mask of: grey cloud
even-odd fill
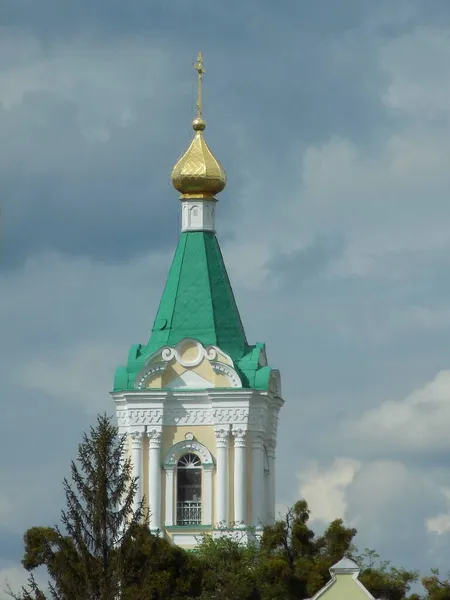
[[[87,34],[81,24],[82,18],[93,28],[100,26],[96,18],[106,10],[113,21],[116,8],[105,4],[83,11],[71,3],[59,3],[73,27],[79,17],[79,30],[64,40],[58,34],[62,17],[52,1],[40,6],[40,15],[51,12],[55,29],[47,38],[37,31],[33,42],[20,34],[20,44],[14,42],[14,28],[10,32],[4,54],[15,58],[17,44],[30,49],[19,54],[25,92],[21,100],[0,112],[0,135],[7,142],[1,151],[4,264],[15,266],[38,250],[51,248],[69,254],[80,254],[106,261],[124,260],[163,244],[177,215],[176,195],[169,185],[170,168],[188,141],[194,83],[183,47],[183,39],[190,36],[189,25],[172,46],[168,39],[151,38],[151,47],[161,47],[161,56],[147,54],[149,45],[138,26],[135,30],[125,19],[139,16],[142,24],[148,16],[150,31],[159,7],[144,5],[125,14],[120,28],[97,35]],[[292,4],[285,17],[264,7],[235,7],[223,18],[219,10],[219,30],[211,38],[217,16],[214,11],[205,11],[204,49],[210,68],[206,93],[209,141],[231,175],[227,198],[240,197],[245,161],[258,163],[260,148],[269,147],[289,171],[289,155],[293,147],[327,139],[331,134],[363,139],[386,119],[384,107],[372,89],[383,82],[371,49],[375,41],[354,28],[366,14],[349,1],[347,17],[337,18],[336,10],[321,11],[312,5],[300,11]],[[42,16],[24,12],[9,6],[9,21],[21,33],[28,19],[37,24]],[[251,142],[255,154],[243,157],[235,152],[239,129]],[[130,52],[127,44],[127,25],[140,40]],[[144,66],[152,61],[164,71],[155,78]],[[221,204],[224,221],[232,216],[233,202]],[[90,73],[96,65],[99,80],[78,73]],[[184,20],[197,24],[197,14],[188,13]],[[3,68],[14,74],[15,67],[4,61]],[[40,77],[38,90],[33,90],[33,77]],[[123,111],[131,113],[127,121],[119,122]],[[173,16],[167,7],[160,16],[166,18]],[[227,27],[235,26],[232,42]],[[47,63],[45,76],[40,72]]]
[[[108,2],[23,1],[3,0],[0,10],[20,44],[9,39],[0,55],[0,88],[4,104],[0,114],[0,199],[2,206],[2,266],[9,265],[0,281],[1,378],[8,405],[0,432],[9,447],[18,448],[17,455],[0,457],[9,490],[20,491],[25,503],[14,517],[15,530],[57,520],[61,504],[60,485],[81,434],[92,418],[87,405],[111,407],[107,394],[116,364],[125,360],[130,344],[146,341],[179,231],[177,198],[169,183],[170,167],[189,142],[195,85],[189,63],[200,48],[206,58],[205,109],[208,141],[229,172],[229,184],[220,201],[220,240],[245,245],[238,261],[252,265],[251,246],[265,239],[272,217],[295,203],[298,208],[288,226],[293,246],[305,249],[289,255],[289,243],[267,260],[267,279],[253,290],[241,282],[234,287],[249,339],[267,342],[270,362],[281,369],[286,403],[281,415],[278,451],[278,494],[283,502],[297,499],[292,470],[313,459],[327,460],[346,451],[363,457],[363,443],[346,446],[333,432],[349,414],[376,405],[388,395],[401,398],[445,367],[450,327],[443,310],[448,293],[447,247],[425,257],[422,247],[394,259],[391,251],[361,273],[335,273],[336,262],[349,248],[352,227],[364,239],[381,213],[383,232],[391,226],[391,237],[417,236],[411,219],[419,211],[420,228],[427,215],[436,230],[436,212],[445,231],[446,178],[438,190],[427,185],[415,194],[393,177],[393,191],[380,209],[377,183],[385,171],[344,164],[346,185],[320,203],[314,187],[311,199],[300,195],[298,149],[337,136],[352,139],[367,156],[406,120],[385,110],[381,97],[387,84],[377,56],[380,43],[433,18],[431,12],[418,16],[417,3],[402,2],[405,13],[390,11],[391,3],[370,1],[286,3],[286,11],[274,11],[272,3],[212,3],[202,8],[203,29],[199,48],[197,2],[134,3],[127,8]],[[415,557],[406,555],[408,540],[400,537],[389,545],[397,515],[402,527],[425,514],[415,503],[407,514],[401,504],[393,505],[388,520],[380,521],[384,542],[367,528],[367,546],[378,543],[397,564],[405,556],[426,566],[427,541],[421,536]],[[287,282],[293,273],[303,285],[280,289],[272,285],[274,270]],[[350,504],[356,514],[367,482],[360,481]],[[435,496],[424,494],[427,503],[439,513],[442,508]],[[420,200],[423,194],[437,199],[431,208]],[[430,315],[411,311],[412,304],[429,309]],[[421,142],[412,136],[403,142],[410,148]],[[275,231],[268,243],[273,255],[274,239],[284,232]],[[9,538],[17,558],[15,538]],[[444,475],[433,483],[444,485]],[[419,526],[412,535],[423,536]]]
[[[284,286],[290,288],[301,286],[301,284],[310,279],[322,276],[331,263],[339,258],[342,254],[345,247],[344,240],[339,236],[323,235],[317,234],[309,245],[288,255],[284,254],[274,255],[267,266],[270,273],[274,277]]]

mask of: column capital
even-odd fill
[[[225,429],[216,429],[215,432],[216,440],[216,444],[217,448],[225,448],[228,446],[229,434],[229,430]]]
[[[252,447],[255,448],[262,448],[264,444],[264,442],[263,433],[258,431],[252,431],[251,433],[252,443]]]
[[[247,431],[242,429],[233,429],[232,432],[231,432],[234,438],[234,443],[235,447],[246,447],[247,433]]]
[[[157,449],[161,448],[162,438],[162,431],[161,431],[155,429],[148,431],[147,430],[146,434],[149,441],[149,449]]]
[[[141,449],[142,445],[143,437],[143,431],[138,430],[134,430],[130,432],[130,435],[132,444],[132,448],[137,449]]]
[[[265,441],[265,444],[268,456],[271,457],[275,458],[276,450],[276,440],[270,439]]]

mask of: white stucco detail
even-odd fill
[[[206,446],[195,440],[186,439],[172,446],[166,454],[163,461],[164,467],[175,467],[180,457],[187,453],[191,452],[197,455],[203,464],[213,465],[214,461],[211,453]]]
[[[201,522],[203,526],[211,526],[215,535],[227,535],[223,525],[240,529],[239,534],[244,533],[249,526],[256,525],[256,536],[262,525],[273,520],[275,507],[275,452],[279,410],[284,404],[280,396],[279,371],[273,371],[268,391],[243,388],[230,358],[214,346],[204,347],[196,340],[188,339],[173,348],[165,347],[148,360],[140,375],[138,389],[112,393],[120,431],[128,435],[137,472],[142,473],[143,434],[148,437],[148,470],[146,488],[139,493],[148,495],[150,505],[160,504],[160,510],[155,510],[150,527],[156,529],[159,523],[164,535],[167,526],[176,544],[188,545],[188,538],[177,523],[177,463],[181,455],[192,452],[200,458],[202,470],[202,505]],[[203,426],[213,428],[216,434],[215,444],[209,448],[198,442],[193,435],[186,434],[186,439],[176,444],[162,457],[157,435],[167,426],[194,427]],[[174,362],[183,363],[186,370],[172,380],[166,389],[147,388],[149,379]],[[191,370],[204,360],[208,361],[215,372],[228,377],[230,387],[214,388],[210,382]],[[155,484],[165,488],[164,501],[161,506],[162,490]],[[253,499],[248,506],[248,496]]]
[[[232,429],[232,435],[234,442],[234,527],[241,528],[246,525],[247,487],[246,457],[247,431],[240,428]]]
[[[252,523],[258,530],[266,523],[267,509],[265,502],[265,453],[262,436],[260,432],[252,432],[252,493]]]
[[[135,387],[137,389],[141,389],[146,387],[152,378],[164,372],[167,367],[167,362],[159,363],[155,363],[151,365],[147,365],[144,369],[143,368],[136,378]]]
[[[216,442],[216,456],[217,460],[216,477],[216,502],[215,513],[216,521],[215,525],[221,527],[228,527],[228,506],[229,478],[229,469],[228,464],[230,432],[228,428],[220,428],[215,430]]]
[[[223,363],[217,362],[211,362],[211,366],[216,373],[222,374],[228,377],[231,387],[241,388],[242,384],[241,380],[235,369]]]
[[[149,465],[148,488],[148,502],[150,515],[149,520],[150,530],[154,532],[161,529],[161,452],[162,432],[161,428],[157,430],[154,429],[147,431],[148,445],[148,461]]]
[[[166,370],[168,365],[174,362],[187,369],[193,369],[199,365],[205,359],[210,362],[215,372],[224,374],[229,378],[231,387],[243,387],[240,378],[234,368],[233,361],[230,356],[217,347],[212,345],[205,347],[197,340],[190,338],[184,338],[175,347],[166,346],[148,358],[143,368],[136,377],[134,387],[139,390],[147,388],[152,378],[160,375]],[[180,375],[181,381],[170,382],[166,387],[190,387],[188,383],[190,377],[192,380],[192,387],[197,388],[214,387],[212,383],[205,380],[200,381],[195,379],[196,374],[192,373],[191,375],[189,371]],[[189,348],[189,359],[185,358],[184,353],[187,348]],[[196,350],[192,357],[192,349]],[[184,381],[187,385],[182,385]]]
[[[134,430],[130,432],[131,442],[131,452],[132,476],[137,479],[137,490],[134,499],[133,510],[137,511],[142,500],[143,492],[142,482],[143,478],[142,465],[142,454],[143,438],[144,434],[143,430]]]
[[[182,231],[210,231],[215,232],[215,200],[197,199],[182,200]]]

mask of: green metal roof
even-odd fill
[[[184,338],[193,338],[201,342],[204,346],[213,345],[217,346],[232,358],[241,377],[243,386],[247,388],[267,389],[270,375],[270,367],[260,365],[260,356],[264,349],[264,344],[248,345],[242,323],[217,239],[213,232],[182,232],[168,276],[149,340],[148,345],[133,345],[129,352],[127,366],[117,368],[115,377],[114,391],[133,389],[135,379],[149,357],[165,345],[174,346]]]
[[[231,356],[243,356],[247,346],[246,337],[234,296],[217,239],[213,232],[182,232],[154,323],[147,351],[153,353],[164,345],[173,346],[186,337],[196,338],[204,345],[216,345]]]

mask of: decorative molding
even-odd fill
[[[281,379],[280,372],[275,369],[271,371],[269,379],[269,390],[273,395],[277,397],[281,397]]]
[[[233,361],[230,356],[216,346],[212,345],[205,347],[197,340],[190,338],[184,338],[175,347],[166,346],[161,350],[151,356],[146,362],[144,367],[137,376],[135,381],[134,388],[140,390],[145,389],[150,379],[159,374],[165,371],[169,363],[173,360],[185,368],[192,368],[198,366],[204,358],[211,362],[214,361],[212,365],[215,370],[219,370],[222,364],[224,368],[223,371],[230,379],[234,387],[242,387],[241,381],[233,366]],[[184,359],[182,355],[186,346],[194,346],[197,352],[195,357],[189,360]],[[229,365],[222,363],[219,359],[219,354],[223,356],[229,363]],[[152,362],[157,356],[160,360],[157,362]]]
[[[224,363],[218,362],[211,362],[211,366],[215,373],[223,374],[228,377],[233,387],[238,388],[242,388],[242,382],[240,378],[235,369]]]
[[[212,409],[212,420],[214,424],[223,424],[227,423],[231,424],[236,423],[244,423],[248,422],[249,418],[249,407],[228,407],[226,408],[216,408]]]
[[[163,419],[163,409],[129,409],[128,414],[128,423],[132,425],[154,425],[158,424],[162,425]]]
[[[233,429],[232,432],[231,432],[234,438],[234,446],[237,447],[246,447],[247,433],[247,431],[242,429]]]
[[[212,424],[212,412],[210,408],[167,408],[164,412],[164,416],[163,421],[164,425],[180,425],[178,426],[187,425],[205,425]]]
[[[274,410],[272,409],[269,414],[268,419],[268,427],[267,425],[268,434],[270,435],[271,439],[276,439],[278,427],[278,410]]]
[[[162,349],[161,356],[164,361],[169,362],[174,359],[175,359],[177,363],[186,368],[191,368],[199,365],[205,357],[209,361],[214,361],[217,357],[218,349],[214,346],[209,346],[205,348],[201,343],[194,339],[190,338],[186,338],[182,340],[174,347],[167,346]],[[197,351],[197,355],[193,359],[189,360],[183,359],[181,356],[184,348],[189,345],[194,345]]]
[[[142,445],[144,432],[139,430],[132,430],[130,434],[131,440],[131,444],[132,448],[137,450],[142,448]]]
[[[146,432],[146,434],[149,441],[149,449],[157,449],[161,447],[162,439],[162,431],[154,429]]]
[[[139,373],[136,378],[134,386],[137,389],[142,389],[146,387],[150,379],[159,374],[164,372],[167,367],[167,363],[155,363],[150,365],[146,365]]]
[[[268,458],[273,458],[274,460],[276,453],[276,439],[266,439],[264,444],[265,446]]]
[[[215,431],[216,443],[217,448],[223,448],[228,446],[229,434],[229,430],[221,429],[216,429]]]
[[[204,445],[197,441],[193,440],[184,440],[172,446],[166,454],[163,461],[164,467],[166,469],[174,468],[182,455],[188,452],[193,452],[199,457],[203,465],[212,465],[214,462],[213,458],[209,450]]]
[[[128,424],[128,411],[125,407],[125,409],[116,410],[116,416],[119,428],[120,427],[126,427]]]
[[[266,416],[267,412],[265,408],[251,408],[249,416],[249,424],[252,428],[254,427],[260,429],[264,429],[265,427]]]
[[[171,402],[172,406],[163,408],[135,408],[121,409],[116,412],[120,427],[147,426],[184,426],[207,425],[240,425],[248,428],[267,431],[269,437],[276,437],[278,418],[276,412],[270,414],[270,425],[267,424],[268,412],[265,408],[255,408],[247,406],[223,407],[208,407],[202,408],[185,406],[177,407],[175,403]]]
[[[252,431],[252,438],[251,440],[252,444],[252,448],[263,448],[263,436],[262,432],[256,431]]]

